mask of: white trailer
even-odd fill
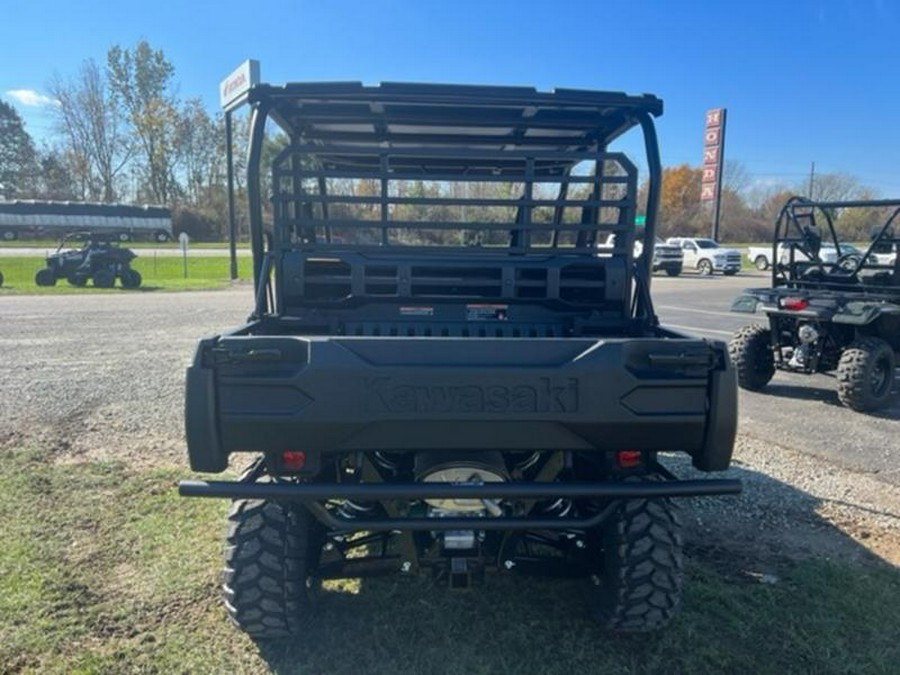
[[[123,241],[139,238],[147,238],[160,242],[172,240],[172,222],[170,209],[159,206],[60,201],[18,200],[14,201],[0,201],[0,241],[11,241],[21,237],[58,236],[83,231],[98,235],[103,235]]]

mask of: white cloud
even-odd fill
[[[41,107],[51,105],[59,105],[59,101],[33,90],[23,89],[9,90],[4,93],[11,98],[26,106]]]

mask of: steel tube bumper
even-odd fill
[[[302,502],[316,518],[333,530],[358,531],[410,530],[429,531],[461,530],[584,529],[599,525],[612,513],[615,503],[594,514],[584,517],[562,518],[533,516],[467,517],[430,518],[426,517],[347,518],[336,515],[317,502],[332,499],[358,499],[372,501],[378,500],[520,498],[534,500],[567,497],[622,499],[708,496],[741,493],[741,484],[739,480],[718,479],[658,482],[552,483],[490,483],[479,485],[463,485],[443,483],[364,483],[342,484],[282,483],[247,483],[220,481],[183,481],[178,485],[181,496],[294,501]]]

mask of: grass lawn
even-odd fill
[[[190,500],[177,497],[175,483],[188,472],[176,469],[133,469],[122,463],[95,462],[59,465],[49,451],[18,447],[0,451],[0,517],[5,537],[0,552],[0,672],[65,673],[156,672],[224,673],[287,672],[319,674],[526,673],[895,673],[900,659],[900,577],[896,570],[861,569],[838,562],[810,562],[797,565],[772,585],[737,579],[700,560],[690,561],[682,612],[668,630],[650,636],[614,637],[601,634],[589,618],[584,605],[584,583],[495,576],[476,590],[450,592],[428,580],[391,577],[373,581],[328,583],[306,625],[306,633],[292,644],[256,645],[229,624],[217,593],[227,504],[220,500]]]
[[[0,289],[0,294],[26,293],[49,294],[76,293],[121,293],[221,288],[230,285],[230,261],[227,256],[205,257],[188,257],[186,278],[183,258],[146,255],[133,260],[132,267],[141,273],[143,279],[141,287],[135,291],[122,289],[118,281],[115,289],[95,289],[89,284],[83,288],[72,287],[64,280],[60,280],[53,287],[40,287],[35,284],[35,273],[46,265],[44,259],[37,257],[0,257],[0,271],[4,276],[3,285]],[[252,257],[238,257],[239,278],[246,280],[252,278]]]

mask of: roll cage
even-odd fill
[[[816,201],[796,196],[789,199],[780,212],[776,222],[772,256],[772,287],[833,289],[844,290],[851,288],[875,292],[887,291],[896,294],[900,283],[900,261],[896,258],[892,264],[877,263],[872,253],[885,249],[896,251],[900,246],[900,200],[872,200]],[[848,209],[864,209],[877,210],[881,216],[870,231],[870,242],[861,255],[841,255],[841,243],[835,225],[835,215]],[[832,262],[824,262],[820,255],[823,243],[834,247],[838,258]],[[782,259],[782,250],[787,252],[786,258]],[[797,251],[803,254],[798,260]]]
[[[467,295],[491,300],[536,300],[590,309],[615,304],[621,318],[655,323],[649,297],[650,253],[631,265],[638,201],[637,169],[623,154],[607,151],[610,143],[635,126],[642,129],[649,175],[643,250],[652,252],[660,190],[661,167],[653,118],[662,113],[662,102],[654,96],[561,89],[544,93],[531,88],[416,84],[296,83],[282,86],[256,85],[247,94],[252,108],[248,162],[249,215],[258,316],[291,316],[297,303],[322,309],[347,300],[377,300],[389,296],[442,298]],[[586,274],[576,261],[597,261],[596,243],[610,233],[622,234],[609,257],[626,262]],[[288,138],[272,163],[271,176],[263,175],[267,120],[272,119]],[[596,289],[590,298],[577,296],[576,286]],[[271,198],[271,219],[264,218],[264,199]],[[543,272],[551,258],[569,261]],[[373,264],[390,256],[392,265]]]

